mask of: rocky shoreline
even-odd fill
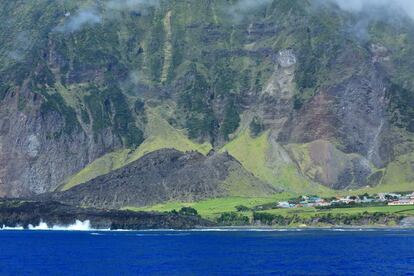
[[[332,217],[302,220],[279,216],[271,217],[267,213],[259,217],[255,216],[252,221],[244,224],[218,223],[202,218],[198,215],[184,214],[177,212],[141,212],[123,210],[86,208],[77,207],[54,201],[36,201],[29,199],[0,199],[0,228],[19,228],[27,229],[41,225],[51,228],[55,226],[68,226],[87,221],[90,228],[95,230],[139,230],[172,229],[179,230],[200,229],[241,230],[256,229],[254,230],[299,229],[357,229],[414,228],[414,217],[407,217],[388,214],[364,215],[360,217],[351,216]]]
[[[53,201],[38,201],[22,200],[0,200],[0,226],[13,228],[14,227],[22,227],[27,230],[30,226],[35,226],[41,223],[46,224],[50,227],[57,225],[62,226],[75,224],[78,221],[90,221],[90,228],[97,229],[126,230],[167,229],[191,229],[203,227],[213,227],[215,224],[198,216],[186,215],[175,213],[137,212],[130,211],[105,209],[85,208],[76,207]]]

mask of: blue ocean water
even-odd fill
[[[144,231],[132,232],[88,231],[84,232],[66,231],[0,231],[0,275],[282,275],[414,275],[414,230],[373,230],[369,231],[345,230],[288,230],[284,231]]]

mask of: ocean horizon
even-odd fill
[[[0,240],[2,247],[0,254],[0,275],[173,275],[352,275],[413,275],[414,267],[414,229],[404,229],[386,228],[382,229],[362,228],[302,229],[304,228],[266,229],[215,228],[209,229],[175,230],[115,231],[90,229],[81,231],[77,230],[61,229],[52,231],[43,229],[23,230],[0,230]]]

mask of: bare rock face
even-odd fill
[[[337,149],[336,147],[327,141],[322,140],[318,140],[304,145],[293,145],[289,146],[289,151],[303,173],[312,180],[334,189],[344,189],[355,188],[366,185],[372,184],[370,177],[373,172],[369,161],[365,158],[356,154],[346,154]]]
[[[140,159],[129,165],[106,175],[101,176],[63,192],[54,193],[50,195],[53,199],[75,205],[111,208],[118,208],[126,206],[146,206],[168,201],[194,201],[214,197],[219,197],[229,195],[228,187],[223,184],[235,167],[242,171],[241,165],[232,157],[226,153],[206,156],[196,152],[183,153],[173,149],[163,149],[146,155]],[[264,195],[274,193],[275,189],[257,179],[253,179],[252,185],[258,190],[263,190]]]
[[[386,62],[390,61],[390,52],[385,46],[380,44],[372,43],[370,46],[370,50],[372,54],[372,62],[376,63],[377,62]]]
[[[260,94],[256,96],[256,99],[252,99],[252,102],[256,102],[256,106],[252,108],[261,119],[265,127],[271,129],[277,133],[281,130],[292,112],[292,101],[295,91],[294,76],[295,78],[295,67],[297,59],[293,51],[289,49],[285,49],[278,52],[275,58],[274,70],[272,74]]]
[[[382,167],[388,160],[391,152],[384,152],[387,141],[383,140],[384,133],[387,132],[388,125],[385,114],[386,112],[385,87],[381,79],[378,75],[374,74],[366,77],[354,77],[345,81],[341,84],[327,89],[321,90],[297,113],[287,122],[283,131],[279,138],[286,143],[306,143],[320,139],[328,140],[337,144],[339,149],[346,153],[358,153],[366,158],[377,166]]]
[[[287,50],[283,50],[278,53],[278,61],[281,67],[286,68],[290,67],[296,64],[297,60],[296,56],[294,54],[292,49],[285,49]]]
[[[392,147],[387,136],[390,132],[386,114],[387,102],[385,98],[385,86],[380,73],[374,70],[372,74],[362,77],[355,76],[345,80],[342,84],[319,90],[316,95],[299,110],[291,113],[292,115],[286,122],[278,137],[279,141],[284,144],[289,144],[290,151],[292,159],[297,163],[301,172],[314,181],[334,189],[346,189],[378,184],[382,175],[372,176],[374,167],[381,168],[388,163],[392,155]],[[298,148],[307,149],[299,154]],[[302,143],[302,147],[294,146]]]
[[[269,142],[283,149],[287,149],[289,154],[284,159],[297,164],[300,172],[313,181],[334,189],[346,189],[378,184],[382,175],[372,176],[374,167],[382,168],[389,162],[392,155],[392,149],[389,122],[387,116],[386,86],[382,71],[374,65],[368,65],[367,75],[350,75],[336,85],[321,87],[300,109],[295,110],[293,106],[293,98],[296,92],[296,87],[294,82],[296,71],[296,64],[300,62],[292,50],[286,49],[277,53],[275,69],[265,86],[256,104],[255,113],[262,121],[265,127],[271,130]],[[299,143],[307,150],[298,153]],[[281,161],[271,165],[276,171]],[[384,49],[376,49],[385,55]]]
[[[43,98],[24,87],[18,91],[10,92],[0,104],[0,197],[5,196],[12,197],[27,196],[52,191],[69,176],[76,172],[101,155],[120,145],[119,139],[113,135],[110,130],[102,132],[95,137],[87,135],[76,122],[72,122],[76,127],[69,132],[64,132],[68,124],[60,113],[52,111],[45,112],[41,107],[44,102]],[[25,101],[25,110],[19,110],[19,101]]]

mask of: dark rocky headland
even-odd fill
[[[90,221],[91,228],[96,229],[108,229],[115,230],[119,229],[132,230],[159,229],[189,229],[214,226],[213,222],[203,219],[196,215],[187,214],[180,214],[176,212],[165,213],[149,212],[137,212],[118,210],[87,208],[76,207],[53,201],[29,201],[11,199],[9,200],[0,200],[0,227],[23,227],[27,229],[29,225],[36,226],[42,222],[51,227],[58,225],[65,226],[74,224],[76,220],[83,221]]]

